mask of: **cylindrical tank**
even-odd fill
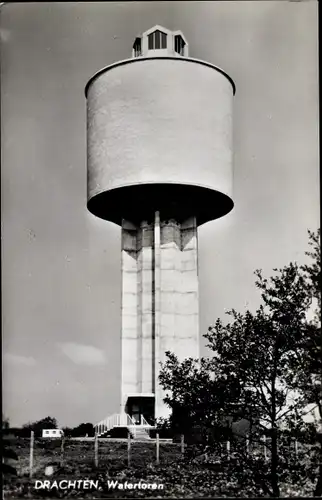
[[[157,209],[163,218],[172,217],[179,221],[196,215],[198,225],[225,215],[232,209],[232,103],[235,87],[230,77],[220,69],[208,63],[190,58],[160,57],[151,57],[125,60],[104,68],[92,77],[86,86],[87,108],[88,188],[88,208],[94,215],[121,225],[123,218],[135,223],[149,218]]]

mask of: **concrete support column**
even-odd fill
[[[122,389],[122,410],[124,410],[128,395],[154,393],[155,383],[155,318],[155,295],[154,286],[155,246],[154,241],[155,231],[154,220],[144,221],[138,226],[123,220],[122,229],[122,338],[121,344],[122,354],[122,379],[121,383]]]
[[[192,217],[181,224],[181,275],[179,289],[180,303],[178,310],[176,333],[176,340],[178,357],[182,359],[189,357],[199,357],[199,292],[198,269],[198,246],[196,218]]]
[[[121,361],[121,385],[122,389],[121,400],[121,411],[124,411],[124,407],[126,403],[126,394],[137,392],[138,366],[137,360],[138,342],[138,298],[139,300],[137,277],[137,227],[127,221],[123,221],[122,226],[122,230],[121,243],[122,247],[121,251],[122,283],[122,310]]]
[[[160,216],[159,212],[155,212],[154,231],[154,244],[155,242],[154,251],[154,380],[153,391],[155,395],[155,417],[158,417],[157,410],[161,403],[160,398],[161,397],[158,378],[159,374],[159,365],[162,358],[161,351],[161,327],[160,323],[161,313],[161,237]]]
[[[196,219],[193,217],[180,224],[173,219],[161,221],[160,266],[160,328],[159,361],[164,363],[166,359],[165,352],[172,351],[181,361],[188,357],[199,358],[199,340],[198,287],[197,230]],[[169,415],[169,410],[163,402],[164,394],[161,387],[157,385],[156,417],[165,417]]]
[[[154,278],[154,224],[143,221],[137,232],[137,275],[138,297],[137,306],[138,324],[138,342],[137,351],[138,373],[138,392],[145,393],[149,393],[153,391],[154,379],[153,381],[154,371],[153,347],[154,339]]]

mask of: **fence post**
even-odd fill
[[[230,460],[230,442],[228,439],[227,442],[226,446],[227,452],[227,459]]]
[[[159,443],[160,445],[159,440],[159,433],[156,433],[156,464],[159,465]]]
[[[128,467],[130,467],[131,461],[131,435],[129,430],[128,429],[128,434],[127,451],[127,455]]]
[[[181,434],[181,454],[184,455],[184,450],[185,446],[184,439],[184,434]]]
[[[62,436],[61,445],[61,455],[60,466],[62,467],[64,463],[64,450],[65,438],[66,437]]]
[[[249,452],[249,436],[250,435],[246,434],[246,453],[248,456]]]
[[[34,431],[31,431],[30,444],[30,459],[29,463],[30,473],[30,478],[32,477],[33,471],[33,461],[34,443]]]
[[[95,432],[94,447],[94,455],[95,467],[98,467],[98,436],[97,432]]]

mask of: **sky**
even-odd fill
[[[318,91],[317,47],[317,1],[238,1],[209,2],[17,3],[2,5],[0,13],[1,53],[1,182],[3,412],[14,426],[50,416],[57,418],[60,426],[75,426],[82,422],[94,423],[119,410],[120,394],[121,262],[121,232],[118,226],[94,217],[86,209],[86,101],[83,90],[89,78],[99,69],[119,60],[130,58],[135,36],[158,24],[171,30],[180,29],[188,40],[190,56],[208,61],[224,69],[235,81],[237,90],[234,100],[234,210],[224,218],[206,224],[199,229],[200,330],[201,354],[207,354],[203,333],[230,308],[255,310],[261,301],[254,284],[254,269],[261,268],[266,276],[292,261],[304,262],[308,247],[307,229],[316,230],[319,226]]]

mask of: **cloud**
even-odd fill
[[[11,37],[11,31],[7,29],[3,28],[1,28],[0,31],[0,40],[4,43],[10,41]],[[1,9],[1,5],[0,3],[0,7]]]
[[[29,357],[18,355],[17,355],[10,353],[5,353],[3,357],[4,361],[5,362],[11,365],[18,366],[33,366],[37,363],[33,357]]]
[[[68,357],[70,360],[76,364],[81,365],[94,366],[106,364],[106,360],[104,352],[96,347],[74,343],[61,343],[60,347],[64,355]]]

